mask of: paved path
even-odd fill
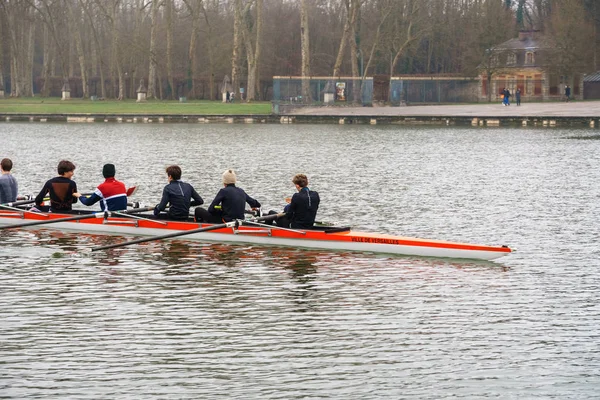
[[[391,107],[329,107],[299,108],[292,113],[300,115],[331,116],[425,116],[448,117],[462,117],[466,116],[477,117],[583,117],[600,117],[600,101],[579,101],[575,102],[523,103],[518,108],[514,103],[510,106],[504,106],[499,103],[452,105],[438,105]]]

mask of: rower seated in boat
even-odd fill
[[[190,184],[180,180],[182,172],[181,168],[176,165],[172,165],[166,168],[166,172],[168,176],[169,183],[164,187],[160,203],[155,206],[154,215],[161,218],[183,221],[188,220],[189,216],[189,210],[190,206],[202,205],[204,202],[202,198]],[[161,214],[166,208],[169,203],[170,207],[166,214]]]
[[[77,191],[76,183],[71,179],[74,175],[75,165],[71,162],[67,160],[63,160],[58,163],[57,171],[59,176],[53,178],[47,181],[35,199],[35,208],[40,211],[49,212],[68,212],[72,210],[72,204],[77,202],[77,197],[73,196]],[[49,193],[50,202],[50,206],[43,206],[44,198]]]
[[[0,176],[0,204],[2,204],[16,201],[18,189],[18,185],[16,180],[10,172],[13,165],[12,161],[8,158],[1,159],[0,166],[1,173]]]
[[[308,185],[308,179],[306,175],[302,174],[297,174],[293,177],[292,182],[295,186],[297,191],[291,198],[286,198],[287,206],[283,209],[287,216],[276,219],[277,225],[283,227],[289,227],[293,229],[309,229],[313,227],[320,202],[320,198],[318,192],[309,190]]]
[[[247,203],[254,209],[260,208],[261,204],[256,200],[251,197],[242,189],[236,186],[236,175],[234,171],[230,169],[224,172],[222,177],[224,187],[220,189],[217,195],[207,210],[200,208],[196,208],[195,213],[196,221],[201,222],[215,223],[228,222],[238,219],[244,220],[245,216],[245,204]]]
[[[99,201],[100,201],[100,206],[102,211],[106,210],[111,211],[119,211],[127,209],[127,191],[124,183],[115,179],[116,169],[113,164],[105,164],[102,171],[105,181],[97,187],[93,194],[89,197],[83,196],[79,193],[72,194],[79,199],[81,203],[87,206],[91,206]]]

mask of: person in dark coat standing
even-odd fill
[[[515,93],[516,102],[517,106],[520,106],[521,102],[521,93],[520,88],[517,88],[516,92]]]
[[[570,101],[571,91],[571,89],[569,85],[566,85],[565,90],[565,101],[568,102]]]

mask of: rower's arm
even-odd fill
[[[192,197],[194,201],[192,201],[190,205],[193,206],[198,206],[204,204],[204,201],[201,196],[197,193],[193,187],[192,188]]]
[[[167,204],[169,200],[168,190],[167,189],[167,185],[163,190],[162,197],[160,203],[155,207],[154,214],[156,215],[161,211],[165,210]]]
[[[215,206],[220,205],[224,197],[225,192],[224,189],[221,189],[216,196],[210,205],[208,209],[208,210],[210,213],[214,213],[215,211]]]
[[[79,199],[83,205],[90,206],[101,200],[102,198],[95,193],[97,192],[94,192],[91,196],[87,197],[82,195]]]
[[[44,200],[44,198],[49,191],[48,183],[47,181],[35,199],[35,203],[37,206],[41,206],[43,204]]]

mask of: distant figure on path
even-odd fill
[[[571,91],[571,89],[569,85],[566,85],[565,90],[565,101],[568,102],[570,101]]]
[[[505,88],[503,92],[504,96],[504,97],[503,101],[505,106],[509,106],[510,104],[509,99],[511,95],[509,89]]]
[[[76,183],[71,179],[74,174],[75,166],[71,161],[63,160],[59,162],[57,169],[58,176],[47,181],[35,199],[36,209],[46,212],[63,212],[72,210],[72,204],[77,202],[77,197],[73,196],[77,191]],[[50,206],[43,206],[44,198],[49,193],[50,201]]]
[[[0,179],[0,204],[2,204],[16,201],[17,196],[18,186],[17,182],[10,172],[13,165],[12,161],[8,158],[4,158],[0,163],[1,172]]]
[[[235,96],[235,92],[232,91],[230,95],[230,102],[233,103],[234,103]]]
[[[116,170],[114,164],[105,164],[102,171],[105,181],[97,187],[93,194],[89,197],[82,196],[79,192],[72,194],[79,199],[81,203],[87,206],[91,206],[101,200],[100,205],[102,211],[106,210],[111,211],[119,211],[127,209],[127,191],[124,183],[115,179]]]
[[[520,106],[521,102],[521,93],[520,88],[517,88],[516,93],[515,91],[516,102],[517,106]]]
[[[226,103],[229,103],[230,101],[230,93],[228,90],[226,93]]]

